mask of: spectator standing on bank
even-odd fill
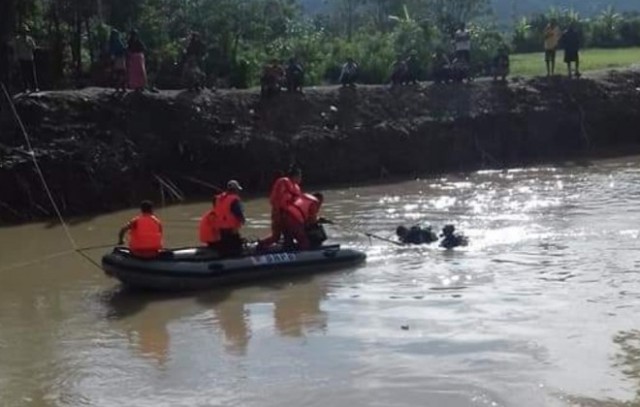
[[[192,33],[184,55],[183,78],[186,86],[190,90],[200,91],[204,87],[205,81],[205,75],[201,67],[201,63],[206,54],[206,46],[202,40],[200,34],[196,32]]]
[[[109,50],[112,66],[112,83],[117,92],[120,90],[125,93],[127,85],[127,78],[126,71],[127,65],[126,61],[127,53],[127,49],[122,39],[120,32],[115,29],[112,29],[109,44]]]
[[[455,56],[458,61],[466,63],[468,65],[470,64],[471,50],[471,35],[469,31],[463,22],[460,27],[456,32],[454,37],[455,51]]]
[[[580,37],[575,27],[575,23],[573,21],[564,33],[561,40],[564,48],[564,60],[567,65],[568,73],[570,79],[574,73],[577,79],[581,76],[579,69],[579,61]],[[572,62],[575,67],[575,71],[572,70]]]
[[[358,65],[353,58],[349,57],[346,62],[342,67],[339,81],[343,87],[351,86],[349,87],[355,87],[355,82],[357,78],[358,70]]]
[[[562,36],[562,33],[555,20],[556,19],[551,19],[547,25],[544,30],[544,38],[545,60],[547,72],[547,76],[554,75],[555,71],[555,67],[556,53],[560,40]]]
[[[146,47],[139,37],[138,31],[133,30],[130,35],[127,48],[128,54],[127,73],[128,71],[128,82],[129,88],[139,91],[143,91],[147,83],[147,75],[145,63],[145,57]]]
[[[36,69],[34,61],[34,53],[37,47],[35,42],[29,34],[29,28],[25,25],[15,39],[13,45],[15,57],[19,63],[21,76],[25,93],[26,92],[32,91],[39,92],[38,86]]]

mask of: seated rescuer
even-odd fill
[[[277,243],[280,239],[283,233],[283,216],[289,205],[302,194],[300,187],[302,179],[302,173],[300,169],[296,167],[291,167],[285,176],[279,177],[273,184],[269,198],[271,207],[271,235],[259,241],[258,247],[261,251]]]
[[[423,228],[417,225],[410,228],[401,225],[396,229],[396,233],[400,241],[405,244],[429,244],[434,242],[438,240],[437,236],[432,230],[431,226],[427,226]]]
[[[452,225],[445,225],[442,231],[441,237],[443,237],[442,241],[440,242],[440,246],[446,249],[452,249],[456,247],[468,245],[468,239],[465,235],[455,233],[455,227]]]
[[[242,188],[237,180],[230,180],[227,184],[227,190],[216,196],[214,229],[219,229],[220,239],[216,247],[222,257],[233,257],[242,255],[243,249],[243,242],[240,235],[240,229],[246,222],[241,201],[239,195]]]
[[[141,213],[130,221],[120,230],[118,244],[123,246],[125,233],[129,232],[129,248],[132,254],[139,257],[150,258],[157,256],[162,249],[162,226],[160,221],[157,217],[153,215],[153,206],[152,202],[144,200],[140,206]]]
[[[220,232],[217,228],[216,223],[217,216],[215,211],[216,201],[216,197],[214,196],[210,210],[205,213],[202,217],[199,224],[199,238],[200,242],[206,245],[211,248],[216,248],[220,240]]]
[[[307,250],[321,246],[326,239],[326,234],[320,223],[326,223],[326,219],[318,218],[319,211],[324,199],[322,194],[317,193],[315,194],[304,194],[297,198],[287,209],[284,215],[284,224],[285,246],[288,248],[293,246],[293,240],[297,243],[296,249],[300,250]]]

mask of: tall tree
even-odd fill
[[[429,0],[428,8],[442,30],[446,32],[454,31],[456,27],[463,23],[467,23],[471,20],[477,17],[490,13],[490,0]]]
[[[334,7],[335,17],[340,20],[340,21],[348,40],[351,41],[355,28],[356,21],[360,6],[365,3],[365,0],[334,0]]]

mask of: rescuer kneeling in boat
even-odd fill
[[[243,241],[240,235],[240,229],[246,222],[242,205],[239,194],[242,189],[237,180],[232,180],[227,183],[227,190],[216,196],[215,210],[215,229],[219,230],[220,239],[215,246],[222,257],[234,257],[242,255],[243,251]]]
[[[284,215],[288,208],[296,199],[302,195],[300,184],[302,180],[302,173],[299,167],[291,167],[285,177],[279,177],[273,184],[269,198],[271,206],[271,235],[258,243],[258,250],[264,250],[277,243],[280,239],[283,233],[283,222]]]
[[[149,201],[143,201],[140,206],[141,214],[131,220],[120,230],[118,244],[123,246],[125,234],[129,232],[129,248],[132,254],[139,257],[149,258],[156,257],[162,249],[162,225],[159,219],[153,213],[153,204]]]
[[[322,194],[316,193],[314,194],[304,194],[294,200],[292,204],[288,206],[284,214],[283,220],[285,243],[285,248],[296,248],[299,250],[307,250],[319,247],[328,238],[321,223],[329,223],[323,218],[318,218],[319,211],[324,199]],[[294,239],[296,244],[294,246]]]
[[[199,238],[200,242],[206,245],[210,248],[215,248],[219,245],[220,239],[220,232],[216,224],[216,220],[217,218],[215,210],[216,204],[216,197],[214,196],[211,209],[204,214],[201,219],[199,225]]]

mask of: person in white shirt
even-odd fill
[[[464,22],[456,32],[454,37],[455,47],[455,55],[457,60],[466,62],[468,64],[470,63],[471,43],[471,37],[470,33],[466,28]]]
[[[28,35],[29,31],[29,28],[25,26],[17,37],[13,41],[14,54],[19,64],[25,92],[32,91],[36,92],[39,90],[37,81],[36,68],[34,62],[34,52],[37,48],[35,42],[32,37]]]
[[[357,77],[358,70],[358,66],[356,62],[350,56],[346,62],[343,66],[341,72],[340,78],[339,80],[342,86],[344,87],[348,86],[355,87],[355,81]]]

